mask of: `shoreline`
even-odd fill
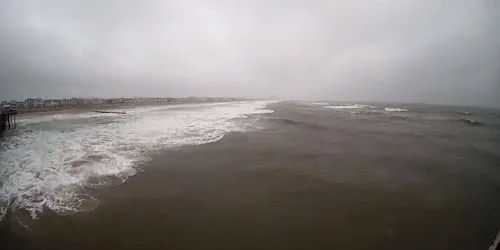
[[[31,110],[27,112],[20,112],[17,117],[26,117],[38,115],[48,115],[64,113],[79,113],[92,112],[98,110],[104,111],[123,108],[127,109],[141,107],[171,106],[177,105],[188,104],[201,104],[218,103],[219,101],[185,101],[181,102],[158,103],[154,104],[134,104],[132,105],[128,104],[106,105],[97,105],[86,107],[67,107]],[[239,102],[246,101],[248,100],[237,100],[233,101],[222,101],[222,103]]]

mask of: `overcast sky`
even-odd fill
[[[31,0],[0,0],[0,100],[25,98],[35,96],[43,97],[176,96],[234,96],[265,97],[274,96],[291,99],[315,99],[419,102],[492,106],[500,107],[500,1],[494,0],[231,0],[194,1],[188,0],[150,0],[146,1],[116,0]]]

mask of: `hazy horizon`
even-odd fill
[[[500,108],[500,33],[497,28],[500,21],[500,2],[493,0],[422,1],[410,0],[393,1],[388,0],[322,1],[253,1],[199,0],[183,1],[63,1],[5,0],[0,14],[0,100],[23,100],[29,97],[54,98],[81,97],[176,97],[199,96],[260,98],[278,97],[289,100],[314,100],[418,103],[494,107]]]

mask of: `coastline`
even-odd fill
[[[97,110],[104,110],[102,111],[117,109],[127,109],[139,107],[158,106],[167,106],[187,104],[201,104],[206,103],[229,102],[234,102],[247,101],[245,100],[235,100],[231,101],[182,101],[178,102],[158,103],[129,104],[108,104],[92,105],[81,107],[66,107],[48,108],[44,108],[28,110],[21,110],[18,115],[18,117],[28,117],[34,115],[49,115],[63,113],[78,113],[91,112]]]

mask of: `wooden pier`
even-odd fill
[[[0,118],[0,138],[3,138],[5,134],[8,130],[15,129],[17,126],[16,120],[16,116],[18,113],[18,111],[7,105],[3,106],[1,111]]]

